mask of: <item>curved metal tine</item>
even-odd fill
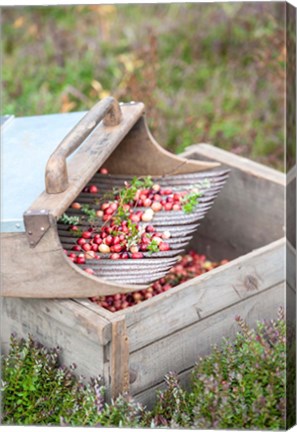
[[[187,226],[181,225],[174,226],[172,230],[170,230],[171,238],[175,237],[179,237],[185,235],[195,232],[196,232],[197,228],[199,225],[199,223],[196,223],[192,224],[188,224]],[[168,227],[166,226],[158,225],[158,230],[162,232],[168,230]]]
[[[169,270],[168,269],[164,269],[156,268],[152,269],[149,273],[144,269],[127,269],[125,273],[118,271],[108,271],[108,269],[102,269],[97,267],[93,267],[93,270],[97,273],[101,275],[102,277],[106,276],[111,277],[123,277],[121,278],[127,277],[129,278],[133,276],[141,278],[152,278],[152,274],[153,272],[153,277],[158,277],[158,274],[167,274],[165,273]]]
[[[171,223],[175,221],[178,226],[183,220],[183,223],[189,223],[193,221],[196,221],[199,216],[203,215],[209,210],[211,206],[201,208],[197,207],[193,212],[189,213],[185,213],[181,211],[174,212],[176,213],[174,214],[168,215],[158,214],[154,216],[153,222],[154,226],[156,226],[162,223],[165,225],[171,222]]]
[[[102,265],[102,266],[106,265],[110,266],[111,265],[116,265],[123,268],[131,266],[136,266],[142,265],[147,267],[151,266],[149,265],[155,266],[157,261],[149,256],[144,260],[145,259],[138,259],[116,260],[110,260],[109,258],[109,254],[101,254],[102,258],[102,259],[99,260],[93,259],[88,260],[89,263],[96,265]],[[159,261],[160,265],[165,264],[171,265],[177,258],[176,256],[172,257],[170,256],[166,257],[166,256],[162,259],[162,263],[161,261]],[[165,253],[167,252],[162,252]]]
[[[181,242],[177,244],[172,243],[174,244],[170,244],[171,250],[174,250],[182,247],[185,248],[188,244],[188,242]]]
[[[148,268],[144,268],[139,266],[137,267],[127,267],[126,266],[124,275],[125,273],[126,275],[128,271],[130,276],[134,272],[139,275],[142,274],[144,275],[151,274],[152,271],[157,272],[164,272],[168,271],[171,267],[172,266],[162,267],[159,266],[151,267],[148,274]],[[103,267],[95,266],[96,265],[92,266],[92,269],[99,272],[100,271],[102,275],[118,274],[123,276],[123,272],[123,271],[110,266],[111,267]]]
[[[203,194],[204,195],[199,198],[198,199],[198,205],[205,204],[203,203],[211,201],[211,198],[215,199],[221,189],[222,188],[215,190],[211,190],[207,193]],[[84,199],[79,199],[80,204],[88,204],[89,208],[92,209],[96,210],[100,210],[100,204],[99,206],[96,202],[89,200],[91,199],[82,198]],[[70,207],[67,211],[67,213],[69,213],[73,215],[77,215],[77,216],[82,214],[81,210],[77,209],[74,209]],[[145,207],[141,207],[137,206],[139,207],[135,207],[134,211],[145,211],[149,208]],[[176,209],[166,213],[167,214],[176,213]],[[162,214],[165,213],[165,212],[166,211],[162,210],[158,214]]]
[[[104,279],[109,280],[116,282],[117,281],[120,283],[122,283],[134,285],[140,285],[140,281],[142,285],[149,285],[151,284],[162,277],[163,277],[167,274],[165,273],[161,274],[156,275],[158,276],[153,275],[152,277],[148,278],[140,277],[142,278],[133,277],[135,278],[129,277],[109,277]],[[94,274],[100,278],[100,274]]]
[[[197,178],[201,179],[205,178],[218,177],[224,175],[229,174],[230,170],[228,169],[215,169],[215,170],[184,174],[173,175],[157,176],[152,176],[152,181],[160,182],[164,182],[173,181],[177,179],[187,179],[191,180],[193,178]],[[94,177],[99,179],[104,182],[113,181],[118,181],[120,182],[132,180],[136,176],[130,175],[119,175],[109,174],[107,175],[99,173],[96,173]]]
[[[93,205],[98,207],[98,204],[96,204],[96,200],[100,201],[106,194],[106,190],[100,191],[100,189],[96,195],[97,196],[92,196],[91,194],[86,192],[82,192],[77,199],[80,203],[84,203],[93,204]],[[200,192],[204,195],[208,195],[216,191],[220,191],[224,185],[225,185],[226,181],[220,181],[222,182],[215,183],[209,187],[205,188],[199,188]],[[173,188],[173,192],[178,190],[176,189],[178,188],[174,189]],[[112,197],[109,198],[112,202]],[[107,198],[106,198],[107,201],[109,199]]]
[[[171,250],[164,252],[157,252],[152,255],[151,254],[147,252],[143,252],[144,257],[147,258],[153,257],[154,259],[161,258],[170,257],[175,256],[184,252],[184,249],[182,248],[179,249]]]
[[[190,182],[176,182],[170,184],[170,188],[173,192],[181,190],[185,190],[190,189],[194,187],[198,187],[202,190],[209,188],[220,181],[226,181],[228,177],[224,178],[220,177],[221,178],[216,178],[211,180],[211,184],[207,187],[199,184],[198,182],[194,180]],[[89,182],[87,186],[93,185],[97,186],[99,190],[99,194],[102,196],[108,192],[113,193],[113,188],[118,189],[124,187],[124,184],[119,182],[117,183],[102,183],[98,181]],[[87,197],[91,193],[81,191],[80,197]],[[163,186],[161,183],[161,186],[165,187],[165,183]]]
[[[190,242],[193,237],[193,235],[184,235],[184,236],[172,238],[166,239],[165,241],[171,245],[172,244],[176,244],[186,242]]]
[[[196,220],[198,215],[198,221],[201,214],[194,213],[194,220],[186,224],[179,224],[179,217],[176,221],[175,225],[174,220],[170,221],[161,219],[154,223],[156,230],[160,232],[169,231],[171,238],[190,235],[195,232],[199,225],[199,222]],[[72,243],[74,246],[77,242],[77,238],[73,236],[73,234],[67,229],[59,228],[59,233],[61,242]],[[88,228],[88,224],[80,225],[79,228],[83,230]],[[148,223],[143,223],[139,225],[144,228]],[[97,227],[98,231],[102,225],[98,225]],[[171,225],[170,229],[169,230],[168,225]],[[197,223],[191,223],[195,221]]]
[[[196,214],[208,211],[212,206],[214,202],[215,197],[210,196],[203,199],[205,200],[200,200],[191,213],[187,213],[182,210],[171,211],[169,212],[162,211],[155,213],[151,223],[155,224],[164,219],[177,220],[178,222],[178,218],[184,216],[188,216],[195,213]],[[84,215],[78,210],[74,209],[70,209],[67,211],[67,215],[80,217]],[[104,225],[105,222],[100,218],[96,218],[93,224],[99,228]],[[90,224],[86,221],[81,220],[77,225],[84,227],[89,227]],[[137,211],[144,211],[139,208],[138,207]]]

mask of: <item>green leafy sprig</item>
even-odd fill
[[[140,234],[136,223],[132,222],[129,218],[130,212],[124,206],[128,204],[131,205],[135,198],[137,191],[141,189],[148,189],[152,187],[153,183],[151,178],[152,177],[148,176],[143,178],[138,177],[134,177],[130,183],[126,182],[124,187],[120,189],[114,188],[114,196],[118,196],[118,207],[116,212],[114,216],[114,220],[116,225],[120,225],[122,221],[127,220],[127,225],[129,229],[130,233],[127,237],[127,247],[138,244],[140,238]]]
[[[79,224],[80,220],[81,219],[77,216],[69,216],[65,213],[59,218],[58,222],[61,223],[69,225],[75,225]]]
[[[147,250],[148,250],[150,255],[153,253],[155,253],[159,252],[159,245],[157,241],[153,239],[149,244],[148,243]]]
[[[91,224],[95,222],[97,218],[96,211],[95,209],[89,208],[91,207],[87,204],[83,204],[81,207],[81,211],[87,216],[87,221]]]
[[[182,202],[182,210],[186,213],[192,213],[195,209],[199,201],[198,201],[202,194],[201,192],[193,192],[193,191],[182,197],[181,204]]]
[[[79,228],[80,229],[74,230],[70,228],[69,230],[74,237],[78,237],[78,238],[82,236],[83,230]]]

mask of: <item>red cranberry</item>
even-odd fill
[[[169,244],[165,242],[161,242],[159,245],[159,250],[162,251],[166,251],[170,250],[170,246]]]
[[[139,252],[136,252],[131,254],[131,258],[136,259],[140,259],[144,257],[143,253]]]
[[[86,257],[82,256],[83,257],[79,256],[77,257],[76,258],[76,263],[79,264],[85,264],[85,258]]]
[[[92,237],[92,233],[89,231],[84,231],[82,234],[82,238],[86,239],[90,239]]]
[[[79,210],[80,208],[81,210],[81,204],[77,202],[73,202],[75,203],[72,203],[71,208]]]
[[[85,271],[86,272],[89,274],[93,275],[94,273],[93,269],[89,268],[86,268]]]
[[[114,260],[119,259],[120,259],[120,255],[117,253],[113,253],[110,255],[110,259]]]
[[[143,202],[143,206],[146,207],[150,207],[152,203],[152,200],[148,198],[146,198]]]
[[[110,204],[110,208],[114,211],[116,210],[118,206],[117,203],[114,202]]]
[[[120,239],[119,236],[115,236],[113,239],[113,245],[119,244],[120,243]]]
[[[102,238],[98,237],[99,238],[94,238],[94,241],[93,241],[96,245],[100,245],[102,242],[103,241]]]
[[[95,185],[91,185],[89,188],[89,192],[95,194],[98,192],[98,189]]]
[[[110,248],[112,252],[116,252],[117,253],[121,252],[123,248],[121,244],[118,244],[111,246],[111,248]]]
[[[86,243],[82,245],[82,249],[85,251],[90,251],[91,249],[91,245],[87,243]]]
[[[135,223],[141,222],[140,221],[140,217],[136,214],[131,214],[130,216],[130,220]]]
[[[129,258],[129,254],[127,252],[123,252],[120,257],[122,258],[120,259],[128,259]]]
[[[110,215],[108,216],[112,215],[113,215],[113,214],[115,210],[114,210],[110,207],[108,208],[104,211],[104,215]]]
[[[143,237],[142,235],[142,244],[146,245],[150,244],[151,240],[151,239],[144,235]]]
[[[104,241],[106,245],[110,246],[113,242],[113,237],[110,235],[108,235],[105,239],[105,241]]]
[[[173,204],[171,203],[166,203],[168,202],[164,203],[164,209],[167,211],[171,211],[173,206]]]
[[[157,202],[153,202],[151,206],[151,209],[155,212],[157,212],[161,210],[162,208],[162,204],[160,202],[156,201]]]

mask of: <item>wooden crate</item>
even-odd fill
[[[286,283],[285,251],[286,241],[284,236],[285,176],[279,172],[205,144],[190,146],[185,155],[190,158],[218,161],[231,169],[230,178],[211,210],[199,228],[191,246],[199,252],[205,253],[212,259],[231,259],[229,263],[126,310],[112,313],[85,299],[77,300],[3,299],[2,310],[2,340],[4,353],[8,350],[10,333],[14,331],[19,335],[25,336],[29,333],[48,347],[58,345],[63,348],[62,360],[64,364],[77,363],[77,372],[87,377],[101,374],[104,378],[110,397],[129,389],[136,399],[150,406],[154,400],[155,390],[163,386],[163,377],[170,369],[178,372],[182,381],[186,383],[190,372],[199,356],[209,353],[213,344],[220,342],[223,336],[232,337],[238,329],[234,319],[237,314],[244,318],[253,326],[258,319],[270,319],[276,316],[278,307],[285,305],[286,299],[293,303],[295,298],[295,287]]]

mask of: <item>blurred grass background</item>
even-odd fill
[[[158,142],[171,151],[179,153],[192,143],[207,142],[283,170],[285,49],[284,26],[284,3],[202,3],[127,5],[106,5],[2,8],[3,92],[3,113],[21,116],[87,110],[100,98],[111,95],[123,101],[143,101],[147,108],[147,115],[152,132]]]

